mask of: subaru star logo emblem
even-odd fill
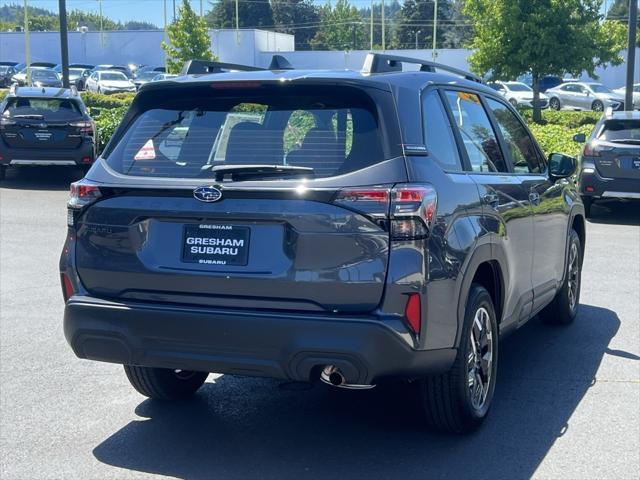
[[[212,186],[201,186],[194,189],[193,196],[198,200],[209,203],[218,201],[222,196],[222,192],[218,189]]]

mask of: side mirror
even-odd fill
[[[578,133],[573,136],[573,141],[578,143],[582,143],[586,142],[586,135],[583,133]]]
[[[576,158],[560,153],[553,153],[549,155],[549,174],[554,179],[568,178],[575,173],[577,166],[577,162]]]

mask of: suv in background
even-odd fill
[[[39,165],[61,165],[80,166],[86,169],[92,165],[96,155],[96,128],[82,100],[75,89],[23,87],[14,87],[0,104],[0,178],[4,178],[7,167],[12,166]]]
[[[640,199],[640,112],[606,112],[596,124],[587,140],[584,134],[576,134],[573,139],[578,142],[587,142],[582,151],[581,162],[578,178],[579,189],[587,217],[591,215],[591,206],[596,199]]]
[[[490,410],[497,377],[499,339],[539,313],[550,323],[569,324],[577,314],[585,239],[584,209],[571,179],[576,159],[557,153],[546,158],[515,109],[500,95],[471,74],[431,62],[370,53],[362,71],[293,71],[280,56],[277,71],[227,64],[192,62],[177,79],[143,85],[103,155],[83,180],[72,184],[68,212],[68,233],[59,264],[65,305],[64,334],[77,357],[123,364],[130,383],[144,396],[166,400],[185,398],[202,386],[209,372],[323,382],[337,387],[363,389],[396,378],[413,382],[428,425],[443,431],[466,432],[477,428]],[[404,63],[419,64],[420,71],[402,72]]]

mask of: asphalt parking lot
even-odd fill
[[[321,385],[291,384],[277,381],[224,376],[210,379],[194,400],[178,406],[147,401],[130,387],[120,366],[77,360],[64,340],[61,323],[63,308],[57,264],[65,233],[67,187],[81,173],[63,169],[35,169],[9,173],[0,186],[0,458],[2,479],[115,479],[172,477],[188,479],[379,478],[519,479],[532,477],[550,479],[640,479],[640,205],[613,202],[594,209],[594,219],[589,222],[580,311],[576,322],[568,328],[551,328],[535,319],[501,344],[498,384],[492,414],[480,431],[466,438],[425,433],[418,425],[404,385],[358,392],[337,390]]]

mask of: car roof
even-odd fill
[[[604,118],[607,120],[640,120],[640,111],[634,111],[616,111],[608,113],[605,113]]]
[[[305,70],[293,69],[287,70],[233,71],[198,75],[182,75],[165,82],[160,86],[149,84],[145,85],[143,89],[158,88],[165,88],[169,84],[174,84],[178,83],[182,85],[221,82],[244,81],[267,82],[296,82],[304,83],[308,82],[356,84],[363,86],[369,86],[388,90],[393,87],[423,88],[429,84],[444,84],[478,90],[495,95],[494,90],[484,84],[465,79],[456,75],[438,72],[408,71],[368,74],[351,70]]]
[[[113,69],[110,69],[106,70],[98,70],[96,73],[102,74],[107,73],[118,73],[124,75],[124,72],[120,70]]]
[[[52,87],[16,87],[14,90],[10,90],[7,97],[30,97],[53,98],[64,98],[68,99],[73,98],[78,98],[78,95],[71,89]]]

